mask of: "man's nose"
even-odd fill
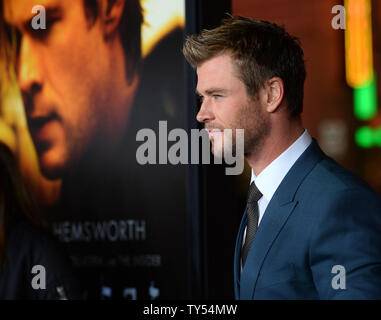
[[[42,85],[41,70],[39,70],[39,61],[36,53],[31,46],[30,40],[26,37],[22,37],[21,41],[17,67],[18,67],[17,73],[19,86],[24,96],[25,95],[32,96],[42,89]]]
[[[209,102],[207,98],[205,98],[202,103],[199,111],[196,117],[197,121],[203,123],[207,122],[214,119],[214,115],[212,109],[212,107]]]

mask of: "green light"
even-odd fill
[[[355,140],[357,144],[358,145],[363,148],[369,148],[377,146],[377,147],[381,147],[381,127],[376,128],[372,128],[367,126],[363,126],[358,129],[355,134]]]
[[[373,133],[371,128],[366,126],[365,126],[358,128],[355,134],[355,140],[357,144],[361,147],[365,148],[369,148],[373,146]]]
[[[376,76],[374,75],[372,81],[365,85],[361,87],[354,89],[354,113],[357,118],[364,121],[369,120],[376,115],[378,107],[377,102],[377,91]]]
[[[376,145],[380,147],[381,147],[381,127],[378,127],[380,128],[374,130],[373,136],[373,140]]]

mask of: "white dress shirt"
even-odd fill
[[[253,168],[250,184],[254,181],[257,187],[262,194],[262,196],[258,202],[259,216],[258,227],[268,205],[277,189],[288,172],[302,154],[308,147],[313,140],[306,129],[301,136],[286,150],[274,160],[257,176],[255,174]],[[245,229],[242,244],[244,244],[246,235],[246,227]]]

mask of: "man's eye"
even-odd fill
[[[46,30],[50,30],[56,22],[57,22],[61,19],[58,17],[50,17],[52,18],[48,18],[46,22]]]
[[[34,38],[42,41],[43,40],[48,36],[55,23],[60,19],[56,18],[48,18],[46,21],[45,29],[40,29],[42,28],[35,29],[31,26],[29,29],[30,33]]]
[[[218,94],[214,95],[213,94],[213,98],[218,99],[222,98],[222,95],[216,95]]]
[[[200,95],[198,95],[198,99],[201,104],[204,100],[204,97]]]

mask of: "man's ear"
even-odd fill
[[[105,0],[103,4],[102,11],[103,21],[104,33],[106,37],[110,37],[117,33],[119,24],[123,14],[125,4],[125,0]]]
[[[282,79],[278,77],[274,77],[270,79],[269,79],[266,84],[266,109],[267,112],[272,113],[276,111],[281,103],[284,97],[284,84]]]

